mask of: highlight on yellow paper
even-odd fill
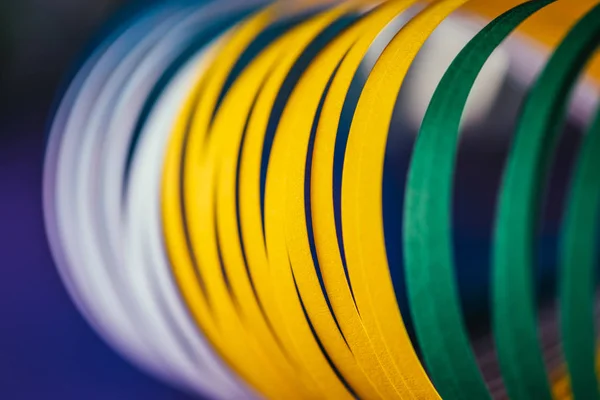
[[[554,238],[536,259],[537,246],[530,242],[531,264],[539,264],[539,274],[526,270],[542,308],[558,299],[584,305],[574,328],[560,320],[561,334],[584,328],[582,347],[562,354],[561,340],[548,342],[550,327],[531,315],[521,323],[539,326],[538,343],[546,359],[558,352],[558,361],[530,367],[547,378],[545,382],[514,375],[503,349],[492,341],[482,350],[473,345],[483,335],[494,335],[493,266],[485,255],[494,248],[490,231],[496,217],[495,202],[505,168],[502,157],[510,157],[516,130],[529,114],[577,139],[578,146],[565,145],[568,178],[552,176],[553,153],[536,165],[534,187],[561,178],[560,220],[580,177],[588,202],[600,209],[600,168],[595,172],[591,154],[598,150],[596,117],[600,92],[600,6],[598,0],[305,0],[301,1],[233,0],[196,2],[182,1],[156,4],[121,22],[74,75],[55,112],[49,132],[44,171],[44,213],[50,245],[67,290],[90,323],[122,355],[157,378],[203,397],[223,399],[393,399],[469,399],[481,387],[488,398],[543,399],[599,399],[598,382],[571,381],[570,371],[581,370],[574,360],[588,360],[582,353],[594,338],[594,279],[570,299],[560,284],[565,268],[577,269],[581,277],[598,264],[597,237],[578,249],[586,266],[560,264],[564,228],[537,215],[523,215],[523,222],[538,220],[540,242]],[[440,171],[456,181],[449,189],[442,180],[426,193],[416,193],[425,201],[455,190],[452,229],[438,240],[454,239],[455,249],[436,243],[425,251],[447,257],[451,269],[443,289],[426,284],[427,265],[409,280],[405,266],[408,240],[403,242],[405,179],[419,161],[410,157],[431,124],[451,135],[450,114],[460,119],[461,147],[456,169]],[[544,90],[556,95],[556,101],[520,115]],[[457,69],[455,61],[474,68],[475,81],[448,82],[471,72]],[[572,37],[582,40],[568,63],[552,55],[568,54]],[[533,158],[553,143],[549,131],[537,147],[531,144]],[[445,352],[462,334],[469,351]],[[556,89],[541,78],[551,73],[566,83]],[[429,331],[425,338],[417,312],[428,313]],[[448,309],[428,308],[423,296],[441,301]],[[531,202],[554,204],[557,196],[551,192]],[[465,104],[450,104],[462,89],[469,95]],[[83,177],[75,171],[98,171],[99,178]],[[95,155],[88,143],[106,140]],[[513,331],[511,340],[518,348],[522,331]],[[599,221],[599,215],[588,208],[587,220]],[[444,368],[459,363],[473,369]],[[433,150],[424,156],[434,159],[441,154]],[[535,349],[522,348],[527,360]],[[471,161],[461,168],[461,156]]]

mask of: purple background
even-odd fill
[[[41,185],[45,126],[53,99],[65,74],[91,37],[121,4],[123,0],[1,0],[0,5],[0,399],[185,399],[189,397],[163,385],[140,372],[109,348],[80,316],[64,289],[50,255],[43,226]]]

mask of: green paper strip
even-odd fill
[[[489,393],[476,363],[464,325],[456,288],[451,232],[451,213],[453,174],[457,150],[461,117],[470,91],[480,71],[495,49],[529,16],[553,1],[546,0],[528,2],[511,9],[491,22],[470,41],[454,60],[435,91],[423,121],[415,146],[409,171],[404,212],[404,228],[403,232],[407,286],[412,316],[427,368],[440,394],[446,399],[478,399],[491,398]]]
[[[600,399],[595,364],[596,345],[594,323],[595,265],[596,261],[597,223],[600,213],[600,109],[585,138],[574,171],[571,190],[563,223],[562,232],[560,267],[560,288],[561,331],[563,338],[563,348],[570,376],[571,389],[575,399]]]
[[[552,399],[537,334],[534,289],[532,279],[532,271],[534,263],[535,235],[538,225],[542,195],[555,146],[565,118],[569,95],[579,74],[583,70],[587,60],[592,56],[600,40],[600,4],[578,22],[558,47],[530,92],[521,115],[503,179],[497,214],[493,253],[493,312],[494,332],[498,349],[498,355],[505,385],[510,398],[515,400]]]

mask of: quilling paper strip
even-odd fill
[[[599,77],[597,60],[588,63],[600,41],[599,8],[594,2],[446,0],[423,2],[410,0],[275,3],[231,1],[202,4],[169,2],[122,24],[92,52],[63,95],[48,136],[44,184],[45,218],[52,250],[68,290],[91,324],[124,355],[156,376],[189,391],[216,398],[480,399],[507,393],[510,398],[598,398],[595,362],[594,298],[599,192],[596,160],[599,119],[593,121],[582,140],[563,217],[557,282],[565,366],[547,373],[537,329],[549,329],[547,323],[537,326],[532,247],[545,174],[578,72],[586,70],[586,86],[592,94]],[[488,58],[514,30],[552,52],[524,102],[500,190],[493,255],[490,286],[494,341],[485,342],[499,358],[502,390],[496,389],[498,379],[480,373],[456,281],[457,263],[453,256],[452,190],[461,119],[471,88]],[[382,195],[386,157],[400,90],[422,46],[443,21],[456,15],[486,21],[455,57],[431,99],[412,152],[404,197],[402,235],[396,239],[405,259],[401,271],[390,271]],[[400,309],[396,296],[404,290],[409,298],[407,309]],[[393,278],[400,273],[406,288]]]
[[[81,130],[82,118],[94,104],[95,96],[109,76],[117,61],[121,60],[134,44],[141,40],[143,31],[150,29],[170,14],[162,9],[131,26],[111,38],[114,42],[106,47],[102,46],[95,52],[89,70],[86,64],[80,71],[66,94],[65,99],[57,111],[54,124],[50,133],[46,158],[45,177],[45,203],[47,228],[52,250],[62,275],[78,305],[83,309],[89,320],[101,330],[119,349],[156,372],[162,369],[149,359],[149,352],[143,346],[139,340],[133,339],[134,334],[128,318],[122,314],[122,307],[113,303],[118,299],[113,294],[112,285],[107,285],[104,295],[87,296],[83,293],[98,293],[90,285],[102,285],[106,278],[89,280],[86,275],[103,273],[103,269],[95,268],[91,270],[76,268],[82,260],[68,235],[76,232],[72,224],[77,220],[71,216],[62,217],[57,208],[61,206],[61,201],[57,198],[60,181],[57,175],[59,162],[64,163],[64,157],[59,156],[65,149],[68,129]],[[63,189],[63,196],[72,193],[72,188]],[[114,309],[110,314],[101,310]],[[75,152],[66,148],[71,155]]]
[[[469,340],[462,326],[460,306],[454,285],[451,228],[451,204],[453,171],[461,116],[470,90],[480,70],[487,59],[500,43],[526,18],[551,2],[537,1],[522,4],[497,17],[467,44],[448,69],[433,96],[417,137],[409,172],[404,213],[404,248],[406,260],[407,285],[413,318],[429,372],[446,398],[484,398],[489,396],[471,352]],[[427,288],[437,287],[437,294],[433,297]],[[445,335],[434,334],[443,329]]]
[[[594,283],[596,279],[594,264],[597,229],[594,222],[598,220],[598,205],[600,201],[598,190],[598,154],[600,143],[600,113],[595,119],[589,129],[583,143],[573,176],[572,187],[564,220],[561,253],[560,306],[563,311],[561,325],[565,357],[570,373],[570,383],[575,398],[598,398],[595,355],[594,302]]]
[[[600,40],[600,6],[596,6],[577,22],[555,51],[528,96],[519,119],[511,151],[508,159],[499,199],[496,223],[493,262],[493,314],[498,352],[505,382],[510,398],[521,399],[551,397],[536,336],[533,287],[531,271],[534,258],[532,244],[538,218],[541,197],[548,168],[561,126],[564,122],[568,97],[577,77],[596,50]]]

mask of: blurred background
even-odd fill
[[[45,127],[56,95],[78,59],[84,55],[87,45],[110,18],[151,1],[103,0],[0,0],[0,399],[184,399],[188,397],[156,382],[133,367],[107,346],[82,318],[67,295],[52,261],[46,241],[42,217],[41,190]]]
[[[185,399],[190,398],[147,377],[121,358],[100,339],[75,308],[61,282],[51,257],[44,232],[42,208],[42,176],[45,130],[55,99],[90,44],[117,16],[146,5],[154,0],[0,0],[0,399]],[[514,122],[527,88],[545,61],[542,55],[538,67],[532,68],[532,48],[528,47],[524,57],[515,46],[497,54],[485,76],[482,92],[466,125],[457,167],[455,218],[456,257],[460,268],[457,274],[470,329],[477,336],[486,336],[489,327],[488,290],[489,269],[481,267],[488,263],[493,214],[497,192]],[[386,237],[398,244],[404,176],[416,132],[430,96],[450,61],[477,30],[461,20],[447,23],[429,41],[410,71],[410,83],[400,92],[399,108],[390,137],[386,166],[384,210]],[[567,125],[555,164],[544,210],[542,235],[539,243],[542,277],[539,281],[547,298],[553,298],[556,237],[568,175],[583,127],[576,114]],[[406,307],[401,276],[402,255],[398,246],[390,245],[388,256],[401,306]],[[580,103],[595,111],[596,101]]]

